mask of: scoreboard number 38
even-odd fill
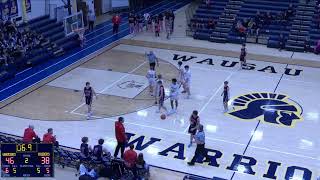
[[[1,176],[4,177],[54,177],[53,146],[52,144],[1,144]]]

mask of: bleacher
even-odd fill
[[[246,42],[264,44],[272,48],[279,48],[280,33],[283,35],[285,42],[285,49],[292,51],[305,51],[305,42],[308,41],[311,47],[309,50],[310,52],[320,37],[320,31],[317,27],[315,10],[316,12],[316,2],[312,0],[307,4],[303,1],[295,0],[236,0],[223,1],[220,0],[216,1],[211,1],[213,6],[207,7],[204,0],[194,15],[193,21],[197,22],[203,18],[207,23],[207,19],[211,17],[218,21],[216,29],[212,30],[208,30],[207,28],[199,29],[194,30],[193,37],[196,39],[207,40],[215,42],[219,42],[242,43]],[[292,3],[295,14],[288,19],[287,23],[285,23],[274,20],[269,24],[264,26],[260,29],[258,38],[256,35],[241,37],[237,31],[233,28],[234,24],[239,20],[254,18],[258,11],[263,14],[269,12],[274,17],[286,11],[291,3]]]
[[[210,19],[217,20],[224,11],[224,9],[227,3],[227,1],[223,0],[216,0],[211,2],[210,6],[207,6],[203,1],[202,3],[197,10],[195,15],[194,16],[191,20],[191,23],[197,23],[201,22],[205,24],[207,24]],[[212,33],[212,30],[207,30],[209,29],[203,28],[204,29],[197,28],[194,33],[194,38],[199,39],[205,40],[209,38]]]
[[[71,50],[80,46],[80,43],[78,39],[78,35],[74,34],[67,37],[64,32],[64,27],[62,22],[57,22],[57,19],[52,19],[47,15],[32,19],[26,23],[22,23],[17,27],[19,30],[28,29],[38,34],[41,34],[46,40],[46,42],[42,43],[41,47],[31,50],[31,52],[28,52],[28,56],[23,56],[15,58],[14,63],[8,63],[8,65],[2,65],[0,68],[0,82],[3,82],[15,76],[15,74],[20,72],[27,68],[32,67],[49,60],[62,55]]]

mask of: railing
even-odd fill
[[[191,2],[188,6],[185,11],[187,23],[186,35],[188,36],[192,36],[194,32],[193,31],[191,27],[192,26],[188,26],[191,24],[191,20],[196,11],[198,7],[202,2],[202,0],[195,0]]]

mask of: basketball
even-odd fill
[[[166,115],[164,114],[163,114],[159,117],[163,120],[165,120],[166,119]]]

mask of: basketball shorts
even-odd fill
[[[86,105],[91,105],[92,103],[92,97],[88,96],[86,96],[85,99]]]
[[[189,134],[194,135],[196,134],[197,130],[195,127],[195,126],[190,125],[188,131]],[[194,128],[196,129],[193,129]]]
[[[170,95],[170,100],[173,101],[180,99],[178,97],[178,95],[174,94],[176,95]]]
[[[156,84],[155,80],[153,79],[148,79],[149,85],[150,86],[155,86]]]
[[[223,98],[223,102],[226,103],[229,101],[229,97],[226,95],[224,95]]]

